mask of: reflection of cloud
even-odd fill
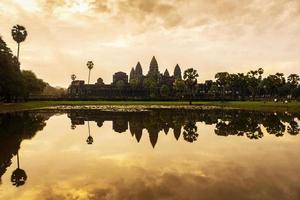
[[[269,171],[264,168],[254,168],[250,169],[239,166],[226,164],[226,166],[219,166],[214,164],[209,167],[207,176],[203,176],[192,173],[183,173],[173,172],[161,173],[143,169],[141,173],[140,168],[133,177],[119,177],[114,181],[108,181],[103,185],[103,179],[96,179],[94,185],[82,185],[78,191],[72,187],[74,191],[64,190],[62,191],[53,189],[44,191],[41,195],[47,199],[83,199],[96,200],[100,199],[115,200],[131,200],[170,199],[174,200],[191,199],[221,199],[225,200],[238,199],[249,200],[262,198],[266,200],[277,199],[297,199],[300,197],[299,188],[294,185],[298,185],[293,178],[293,174],[279,171],[275,172],[274,169]],[[132,168],[131,171],[136,170],[136,168]]]

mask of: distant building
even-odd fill
[[[125,81],[123,82],[127,84],[128,82],[128,75],[124,72],[118,72],[114,74],[113,77],[113,84],[114,84],[118,81],[120,80]]]

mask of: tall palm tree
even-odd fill
[[[75,81],[76,79],[77,78],[75,74],[72,74],[71,77],[72,81]]]
[[[16,25],[12,27],[11,33],[13,38],[17,43],[18,45],[17,58],[19,62],[19,58],[20,44],[21,42],[25,41],[25,40],[27,36],[27,31],[25,27],[20,25]]]
[[[90,81],[90,73],[94,66],[93,62],[92,61],[88,61],[87,64],[87,66],[89,70],[88,83],[89,85]]]
[[[192,99],[194,92],[193,92],[195,88],[195,87],[197,84],[197,77],[199,77],[199,76],[196,70],[192,68],[190,68],[186,70],[185,69],[183,78],[185,83],[185,84],[189,90],[189,95],[190,97],[189,102],[190,106],[192,103]]]

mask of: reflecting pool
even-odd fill
[[[81,200],[111,199],[134,200],[161,199],[167,200],[174,199],[178,200],[189,199],[265,199],[300,199],[300,129],[299,125],[300,113],[283,113],[213,109],[207,110],[155,109],[131,112],[91,110],[80,110],[19,112],[0,115],[0,199],[33,200],[45,199],[50,200],[62,199]]]

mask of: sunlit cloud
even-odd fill
[[[182,68],[195,67],[200,73],[199,80],[212,79],[217,71],[245,72],[258,66],[265,68],[265,73],[274,73],[283,69],[285,74],[294,73],[299,73],[300,31],[300,0],[266,0],[262,1],[254,0],[214,0],[210,1],[202,0],[154,0],[150,1],[140,0],[30,0],[26,1],[16,0],[2,0],[0,4],[0,33],[11,48],[16,46],[10,35],[10,28],[15,24],[24,24],[28,30],[29,35],[23,46],[23,54],[35,52],[36,57],[32,55],[25,55],[21,58],[22,66],[34,71],[45,80],[55,85],[68,86],[69,82],[68,78],[71,73],[76,73],[78,78],[85,75],[86,71],[84,61],[91,58],[97,64],[93,70],[94,81],[99,77],[103,78],[106,83],[110,83],[114,72],[121,70],[129,73],[130,69],[137,61],[141,61],[145,72],[148,68],[150,60],[153,55],[157,56],[161,72],[167,67],[171,72],[176,63],[181,63]],[[44,69],[64,70],[64,73],[54,76],[52,72]],[[38,58],[54,58],[43,60]],[[67,56],[71,53],[74,57]]]

